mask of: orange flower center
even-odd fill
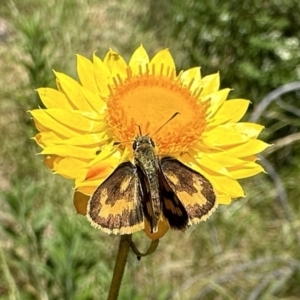
[[[160,155],[166,155],[173,152],[182,151],[187,151],[199,138],[205,128],[206,122],[206,114],[209,103],[200,101],[196,90],[193,94],[187,86],[183,86],[180,80],[180,76],[175,78],[173,74],[167,76],[163,75],[143,74],[132,76],[131,70],[128,68],[128,76],[124,81],[120,77],[114,78],[114,86],[110,87],[111,95],[107,103],[107,112],[108,122],[116,141],[132,141],[139,133],[139,127],[143,136],[147,134],[153,137]],[[171,120],[157,132],[158,129],[176,113],[180,113],[175,118]]]

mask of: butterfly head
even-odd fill
[[[135,160],[136,164],[138,162],[142,162],[146,163],[146,161],[150,162],[156,160],[155,145],[152,139],[147,135],[140,135],[142,136],[137,136],[132,145],[134,153]]]
[[[155,144],[153,140],[147,135],[140,135],[142,136],[137,136],[135,140],[134,141],[132,146],[134,151],[137,151],[141,149],[150,148],[154,148],[155,146]]]

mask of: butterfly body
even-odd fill
[[[160,220],[166,220],[171,228],[181,230],[186,229],[190,225],[206,219],[211,213],[216,206],[216,197],[212,186],[206,178],[197,172],[191,169],[173,157],[164,157],[160,159],[156,154],[154,142],[148,135],[141,135],[136,138],[133,144],[134,158],[134,164],[128,161],[119,165],[115,170],[95,191],[88,202],[87,217],[92,225],[108,233],[121,234],[129,234],[144,229],[145,219],[150,225],[151,234],[158,231],[158,225]]]
[[[159,167],[159,161],[155,151],[154,144],[151,138],[147,136],[138,136],[134,142],[133,148],[135,155],[134,159],[136,171],[138,175],[139,181],[139,187],[142,200],[143,210],[146,217],[150,223],[150,227],[152,231],[156,232],[159,220],[161,213],[161,205],[160,194],[159,179],[157,175]]]

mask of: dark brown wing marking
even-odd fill
[[[117,167],[113,173],[97,188],[89,200],[87,212],[87,217],[94,227],[99,228],[108,233],[119,234],[129,234],[144,229],[144,223],[143,212],[141,198],[139,187],[139,180],[134,166],[129,162],[125,162]]]
[[[162,170],[161,165],[159,168],[158,175],[160,192],[160,196],[162,205],[162,209],[164,216],[168,221],[171,228],[174,229],[181,230],[185,229],[188,225],[189,218],[187,212],[185,208],[177,196],[176,191],[172,189],[167,179]]]
[[[216,195],[210,182],[202,175],[188,167],[176,159],[171,157],[165,157],[161,159],[161,167],[167,181],[173,192],[177,194],[187,213],[191,224],[197,223],[201,221],[206,220],[216,207]]]

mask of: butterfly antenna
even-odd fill
[[[134,124],[138,127],[140,136],[142,136],[142,133],[140,125],[136,124]]]
[[[139,129],[139,133],[141,137],[142,135],[142,133],[140,125],[137,125]]]
[[[152,137],[156,134],[167,124],[178,115],[180,114],[179,112],[175,112],[167,121],[156,130],[157,131],[153,133],[155,134],[152,134]]]
[[[133,142],[135,140],[125,140],[127,141],[115,142],[114,141],[113,146],[118,146],[118,145],[130,142]]]

